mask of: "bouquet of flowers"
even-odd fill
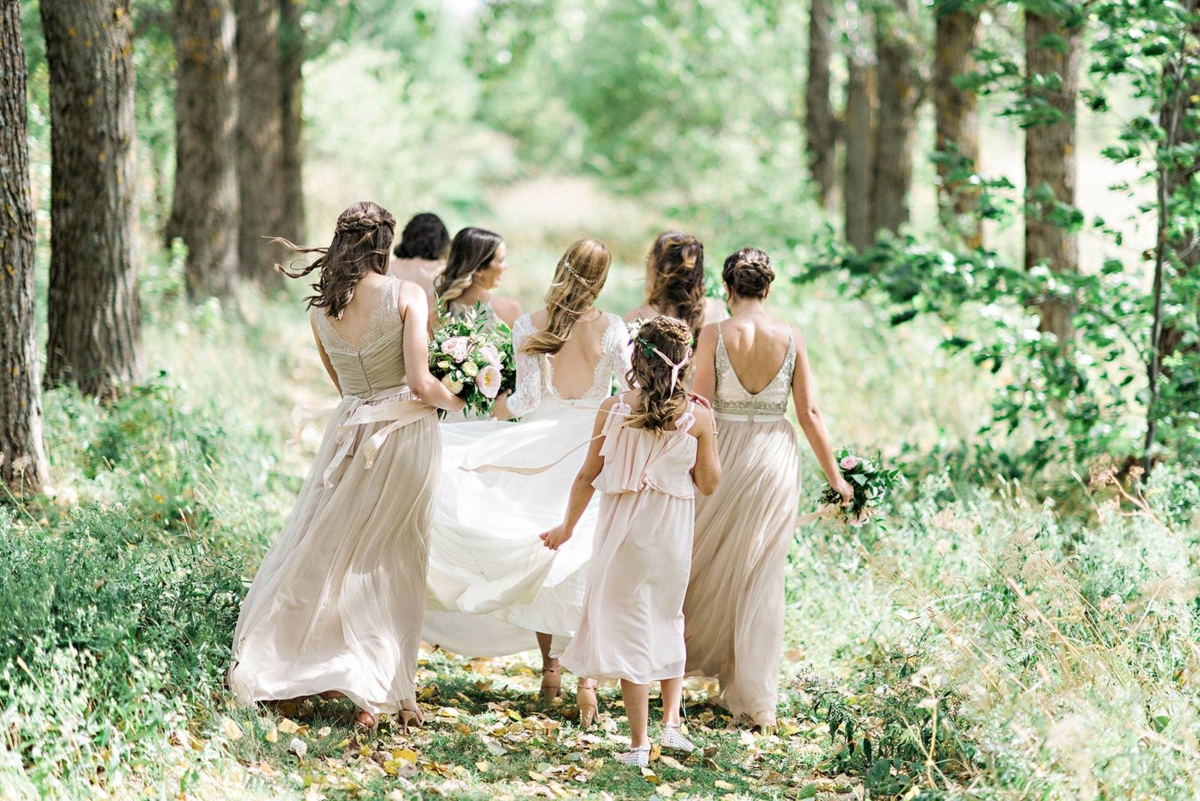
[[[501,323],[491,332],[484,330],[484,320],[478,307],[461,316],[442,315],[429,347],[429,370],[451,392],[465,401],[464,415],[473,412],[480,417],[490,416],[496,398],[502,392],[513,392],[516,382],[515,363],[510,329]]]
[[[859,456],[847,449],[840,449],[836,454],[840,470],[853,489],[853,498],[848,505],[842,506],[842,497],[827,483],[821,492],[820,499],[827,507],[836,507],[838,517],[856,527],[864,524],[873,516],[890,491],[904,480],[899,471],[882,469],[879,455],[873,460]]]

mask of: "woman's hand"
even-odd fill
[[[507,401],[511,393],[504,392],[497,397],[492,408],[492,414],[493,418],[506,421],[512,419],[508,406]]]
[[[842,506],[849,506],[853,500],[854,496],[854,492],[853,488],[847,480],[843,477],[839,476],[836,482],[831,485],[835,492],[836,492],[842,497]]]
[[[541,533],[539,537],[547,548],[551,550],[558,550],[560,546],[569,540],[573,536],[573,531],[569,530],[563,525],[559,525],[548,531]]]
[[[697,405],[701,406],[711,411],[712,407],[709,400],[703,396],[689,390],[686,395],[688,399]]]

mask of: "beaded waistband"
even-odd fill
[[[718,420],[737,421],[735,422],[765,423],[783,421],[787,419],[785,414],[775,413],[739,413],[714,410],[714,417]]]

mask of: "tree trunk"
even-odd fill
[[[809,27],[808,72],[805,94],[805,126],[810,172],[815,183],[820,204],[827,207],[834,185],[835,155],[837,128],[830,97],[832,49],[831,31],[832,5],[831,0],[812,0]]]
[[[871,205],[871,183],[874,110],[876,103],[876,67],[853,54],[848,59],[848,76],[844,125],[846,145],[844,172],[844,224],[846,241],[859,252],[871,245],[873,239],[870,213]]]
[[[0,384],[0,479],[15,492],[39,493],[49,476],[43,440],[43,418],[38,372],[38,356],[35,332],[34,274],[35,212],[31,193],[27,144],[27,108],[26,65],[21,36],[21,0],[0,0],[0,200],[8,212],[6,225],[0,225],[0,367],[4,379]]]
[[[896,232],[909,218],[909,194],[912,181],[914,140],[918,94],[918,75],[915,57],[915,45],[910,32],[909,0],[893,0],[894,8],[882,8],[876,19],[878,98],[878,117],[874,132],[874,157],[872,175],[871,229],[873,235],[885,230]]]
[[[47,383],[75,382],[87,394],[108,397],[140,377],[140,311],[134,237],[135,208],[134,157],[135,125],[133,47],[129,0],[55,0],[40,3],[50,81],[52,175],[50,280],[49,285]]]
[[[305,41],[300,19],[303,8],[303,0],[280,0],[281,14],[280,55],[280,73],[282,96],[282,216],[279,235],[298,243],[305,239],[305,216],[303,186],[303,111],[302,107],[303,81],[302,69],[305,58]]]
[[[236,155],[237,97],[235,47],[235,24],[230,0],[176,0],[174,33],[177,64],[176,121],[176,176],[170,232],[182,238],[188,248],[185,276],[189,298],[196,300],[212,297],[235,300],[238,283],[238,239],[239,205]]]
[[[979,247],[982,243],[982,222],[976,214],[977,192],[964,180],[968,173],[979,170],[979,152],[977,98],[974,91],[958,88],[953,83],[952,78],[974,73],[976,68],[973,50],[976,46],[979,17],[973,9],[954,8],[955,3],[943,1],[936,6],[936,51],[933,80],[936,115],[936,150],[943,156],[936,167],[940,180],[939,203],[944,217],[954,217],[953,228],[962,232],[970,247]]]
[[[264,238],[281,234],[282,189],[282,94],[278,56],[279,0],[236,0],[239,102],[238,157],[237,161],[241,215],[239,238],[239,262],[242,276],[265,286],[280,287],[283,277],[273,271],[273,250]]]
[[[1060,204],[1074,206],[1076,182],[1075,129],[1075,107],[1078,88],[1082,26],[1067,28],[1059,18],[1025,12],[1026,76],[1028,93],[1044,102],[1053,113],[1044,120],[1026,129],[1025,172],[1027,199],[1025,217],[1025,267],[1029,270],[1042,263],[1054,272],[1076,272],[1078,268],[1078,239],[1061,225]],[[1054,335],[1065,344],[1072,336],[1071,303],[1058,299],[1048,299],[1039,304],[1040,330]]]

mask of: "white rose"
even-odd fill
[[[473,361],[468,360],[462,364],[462,372],[469,377],[475,377],[479,371],[478,365]]]
[[[453,375],[448,374],[441,379],[441,383],[453,394],[456,395],[462,390],[463,386],[461,382],[454,380]]]

